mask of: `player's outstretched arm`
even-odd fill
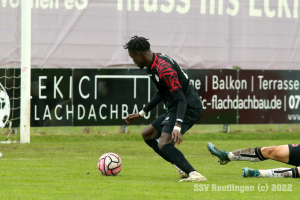
[[[126,118],[125,120],[127,124],[128,122],[128,124],[132,122],[133,122],[133,120],[142,118],[142,116],[138,113],[134,113],[136,114],[129,114]]]

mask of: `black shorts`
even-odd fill
[[[289,159],[289,160],[288,164],[293,165],[298,167],[299,165],[300,167],[300,144],[288,144],[290,154]]]
[[[170,112],[160,116],[150,124],[155,128],[158,133],[159,137],[161,136],[162,132],[165,132],[171,134],[176,121],[176,112]],[[202,116],[203,110],[202,108],[198,109],[191,109],[187,108],[181,128],[181,133],[182,135],[193,126],[196,122],[200,120],[201,116]]]

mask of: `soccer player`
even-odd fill
[[[220,165],[224,165],[231,161],[243,161],[258,162],[263,161],[267,159],[270,159],[281,162],[296,166],[296,168],[281,168],[262,170],[264,169],[256,169],[244,168],[242,176],[246,178],[247,177],[282,177],[299,178],[300,168],[300,144],[291,144],[278,146],[260,147],[254,147],[237,150],[231,152],[227,152],[219,149],[214,145],[212,143],[208,143],[207,148],[211,153],[219,158]]]
[[[176,62],[168,56],[161,53],[155,53],[150,50],[150,44],[146,38],[143,37],[133,36],[129,42],[124,45],[124,49],[128,49],[128,52],[134,63],[142,70],[145,66],[148,75],[155,84],[158,90],[147,105],[138,113],[128,115],[125,120],[128,124],[134,120],[142,118],[145,114],[151,110],[162,101],[163,101],[167,108],[168,112],[160,116],[142,131],[142,136],[146,144],[150,146],[154,151],[167,161],[175,165],[183,179],[179,182],[188,182],[207,181],[205,177],[196,171],[183,155],[182,152],[175,147],[175,143],[179,145],[183,143],[182,135],[188,130],[201,118],[203,110],[199,96],[190,81],[187,75]],[[160,138],[158,143],[156,138]]]

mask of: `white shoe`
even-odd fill
[[[173,164],[176,168],[177,169],[177,173],[179,173],[181,179],[182,178],[188,178],[189,177],[188,174],[183,171],[174,164]]]
[[[188,178],[189,177],[187,173],[184,172],[180,169],[176,172],[179,173],[181,179],[182,178]]]
[[[189,173],[189,177],[187,178],[182,179],[178,182],[203,182],[208,180],[202,175],[196,171],[191,172]]]

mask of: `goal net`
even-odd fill
[[[1,143],[10,143],[10,137],[12,132],[16,133],[19,128],[20,130],[20,141],[25,143],[30,142],[28,135],[28,129],[25,133],[22,126],[22,121],[26,121],[27,125],[27,129],[30,128],[30,115],[23,117],[24,110],[28,113],[30,110],[30,63],[28,65],[28,60],[30,61],[30,45],[29,48],[25,45],[24,49],[23,48],[24,41],[23,40],[24,34],[27,34],[28,42],[31,43],[30,32],[28,38],[28,29],[31,30],[31,25],[30,21],[24,24],[24,9],[27,9],[27,13],[31,11],[31,0],[18,0],[14,1],[4,0],[0,2],[0,133],[6,137],[0,137]],[[29,73],[23,75],[22,68],[24,64],[28,66]],[[22,55],[24,50],[29,50],[26,54],[27,58],[27,63]],[[25,16],[26,20],[31,20],[30,15],[26,14],[29,18]],[[22,91],[25,86],[26,95]],[[24,26],[30,26],[26,28],[24,32]],[[27,100],[26,104],[21,102]],[[29,116],[29,120],[25,118]],[[20,6],[22,2],[24,5]]]

